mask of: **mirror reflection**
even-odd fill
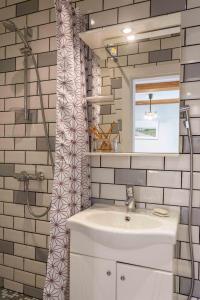
[[[105,29],[93,30],[91,34],[83,33],[82,36],[83,40],[91,47],[97,56],[99,64],[101,68],[101,94],[88,96],[88,107],[90,123],[90,144],[91,152],[114,153],[156,153],[175,154],[179,153],[179,118],[180,96],[180,48],[181,44],[180,25],[180,15],[173,14],[168,16],[163,19],[163,16],[146,21],[142,20],[127,24],[122,24]]]

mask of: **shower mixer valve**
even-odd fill
[[[36,172],[35,174],[30,174],[25,171],[23,171],[19,173],[15,173],[13,177],[17,179],[19,181],[25,181],[23,182],[31,180],[43,181],[45,178],[44,173],[40,172]]]

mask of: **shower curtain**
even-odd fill
[[[82,28],[82,22],[78,12],[74,10],[69,0],[56,0],[55,4],[57,20],[57,105],[56,144],[55,169],[50,218],[50,241],[46,280],[42,299],[69,300],[69,273],[70,269],[69,260],[69,255],[70,235],[67,226],[67,218],[90,206],[90,171],[88,159],[84,158],[84,154],[88,149],[88,131],[87,116],[86,91],[85,54],[86,50],[80,40],[78,35]]]

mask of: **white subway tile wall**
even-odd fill
[[[3,279],[4,287],[42,299],[42,289],[44,283],[48,243],[49,223],[46,217],[39,220],[32,218],[25,207],[25,198],[24,187],[12,178],[13,172],[43,170],[47,178],[42,186],[32,183],[30,196],[32,208],[38,212],[48,205],[51,197],[52,174],[47,164],[47,154],[43,128],[41,122],[41,114],[32,62],[29,59],[29,92],[31,123],[25,124],[23,113],[23,72],[18,71],[23,69],[23,59],[19,51],[20,42],[14,33],[5,32],[4,27],[0,25],[0,156],[0,275]],[[182,156],[175,158],[141,157],[95,157],[91,158],[92,172],[92,194],[94,201],[121,204],[126,198],[126,184],[134,184],[136,198],[138,205],[149,208],[159,205],[180,210],[181,214],[181,224],[179,228],[177,255],[176,290],[177,300],[185,300],[189,284],[190,271],[189,266],[187,227],[189,165],[188,164],[188,146],[187,137],[181,137],[182,145]],[[182,86],[182,99],[192,107],[192,127],[194,131],[195,165],[193,224],[193,233],[196,263],[195,268],[196,278],[194,300],[200,299],[199,251],[200,201],[200,169],[199,165],[200,149],[200,99],[200,78],[196,67],[187,65],[200,62],[199,50],[200,38],[199,30],[200,26],[200,6],[198,0],[158,0],[145,1],[141,0],[80,0],[73,0],[75,6],[80,8],[83,13],[89,13],[90,29],[138,19],[148,18],[154,15],[166,14],[182,10],[182,24],[184,36],[182,51],[183,55],[182,64],[182,72],[186,72]],[[55,12],[53,0],[0,0],[0,21],[11,18],[22,29],[26,23],[33,29],[33,36],[31,44],[40,69],[46,113],[49,125],[49,134],[52,138],[52,149],[54,144],[55,128],[56,80],[56,61]],[[179,59],[178,37],[172,37],[160,41],[153,41],[143,42],[132,47],[122,46],[119,50],[119,55],[129,55],[120,57],[120,64],[124,66],[133,65],[139,69],[151,61],[149,68],[153,68],[156,62],[161,68],[164,60]],[[110,59],[107,66],[102,69],[105,95],[112,90],[116,98],[120,96],[120,88],[118,88],[120,73]],[[164,62],[164,67],[170,66],[169,62]],[[182,135],[187,134],[183,129]]]

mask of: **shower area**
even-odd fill
[[[1,18],[0,31],[1,35],[0,48],[0,91],[0,181],[0,277],[0,299],[42,299],[46,272],[46,265],[48,254],[49,234],[50,230],[49,219],[49,213],[52,191],[54,165],[56,106],[56,44],[55,33],[56,29],[55,16],[55,9],[53,1],[18,1],[19,3],[3,8],[2,13],[5,9],[5,16]]]

